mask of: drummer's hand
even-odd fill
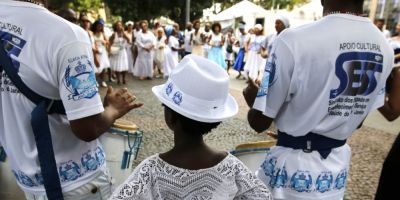
[[[136,98],[134,95],[129,92],[126,88],[122,89],[114,89],[110,86],[109,85],[107,92],[107,93],[104,99],[104,107],[110,110],[114,115],[116,119],[117,119],[123,116],[131,110],[143,106],[143,103],[137,103],[135,102]]]
[[[253,106],[255,99],[259,89],[259,85],[257,85],[250,77],[249,80],[247,82],[248,86],[243,90],[243,95],[245,99],[248,106],[251,107]]]
[[[266,131],[265,133],[269,136],[273,138],[274,139],[278,139],[278,134],[272,131]]]

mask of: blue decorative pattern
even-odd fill
[[[93,71],[92,63],[87,58],[83,58],[73,62],[68,66],[65,72],[64,79],[64,84],[65,86],[71,94],[68,96],[70,101],[71,100],[77,101],[83,99],[90,99],[95,96],[98,92],[95,75]]]
[[[298,192],[311,192],[312,180],[312,178],[309,171],[302,171],[298,170],[292,177],[291,179],[291,183],[290,185],[292,189]]]
[[[59,169],[60,181],[64,183],[67,182],[74,181],[83,176],[87,173],[94,171],[105,164],[105,155],[103,150],[101,147],[97,147],[95,151],[89,151],[85,153],[81,156],[80,162],[70,161],[63,163],[59,164]],[[37,173],[31,177],[25,173],[19,170],[12,170],[12,172],[16,178],[17,181],[22,185],[26,187],[34,187],[43,186],[43,177],[41,173]]]
[[[323,172],[317,177],[316,184],[316,191],[323,193],[331,190],[331,188],[333,181],[333,176],[331,172]]]

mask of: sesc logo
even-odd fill
[[[366,96],[373,92],[377,86],[377,79],[375,75],[376,71],[377,72],[381,73],[383,68],[383,55],[369,52],[349,52],[341,54],[337,59],[336,64],[335,73],[340,82],[339,88],[331,90],[330,95],[330,99],[333,99],[340,95],[351,96],[355,96],[359,95]]]

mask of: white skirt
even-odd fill
[[[168,77],[173,69],[177,66],[179,61],[179,57],[178,52],[174,51],[176,52],[173,51],[169,48],[168,47],[165,51],[164,62],[164,77]]]
[[[98,68],[95,68],[95,73],[100,73],[105,69],[111,68],[110,67],[110,62],[107,51],[104,48],[100,49],[100,53],[95,56],[98,56],[99,60],[99,64]]]
[[[124,48],[121,50],[116,54],[110,56],[110,60],[111,68],[113,71],[120,72],[127,71],[128,69],[128,59],[126,50]]]
[[[153,57],[154,52],[152,51],[148,52],[142,49],[139,49],[137,58],[134,66],[133,73],[135,76],[144,77],[153,77]]]
[[[275,199],[296,200],[315,200],[319,199],[330,200],[339,200],[343,198],[348,174],[351,155],[351,148],[346,144],[333,150],[326,159],[322,159],[321,155],[316,151],[309,153],[303,152],[303,150],[296,150],[289,148],[279,146],[271,148],[271,150],[267,155],[265,160],[259,169],[256,174],[270,189]]]
[[[132,45],[127,45],[126,49],[128,61],[128,71],[133,71],[134,63],[132,49]]]
[[[262,58],[261,55],[262,54],[259,54],[255,51],[249,51],[245,66],[244,67],[244,71],[248,72],[250,78],[254,80],[257,80],[260,74],[266,63],[266,59]]]

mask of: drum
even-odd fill
[[[235,156],[245,164],[252,172],[256,172],[258,170],[265,158],[267,153],[269,152],[270,148],[276,144],[276,140],[269,140],[267,141],[262,141],[247,143],[241,144],[237,146],[235,150],[231,151],[231,154]]]
[[[100,138],[100,142],[101,142],[106,155],[107,165],[113,178],[115,185],[119,185],[132,173],[133,168],[130,161],[136,159],[142,142],[143,132],[133,123],[129,121],[123,120],[117,120],[110,129],[107,133],[103,134]]]

